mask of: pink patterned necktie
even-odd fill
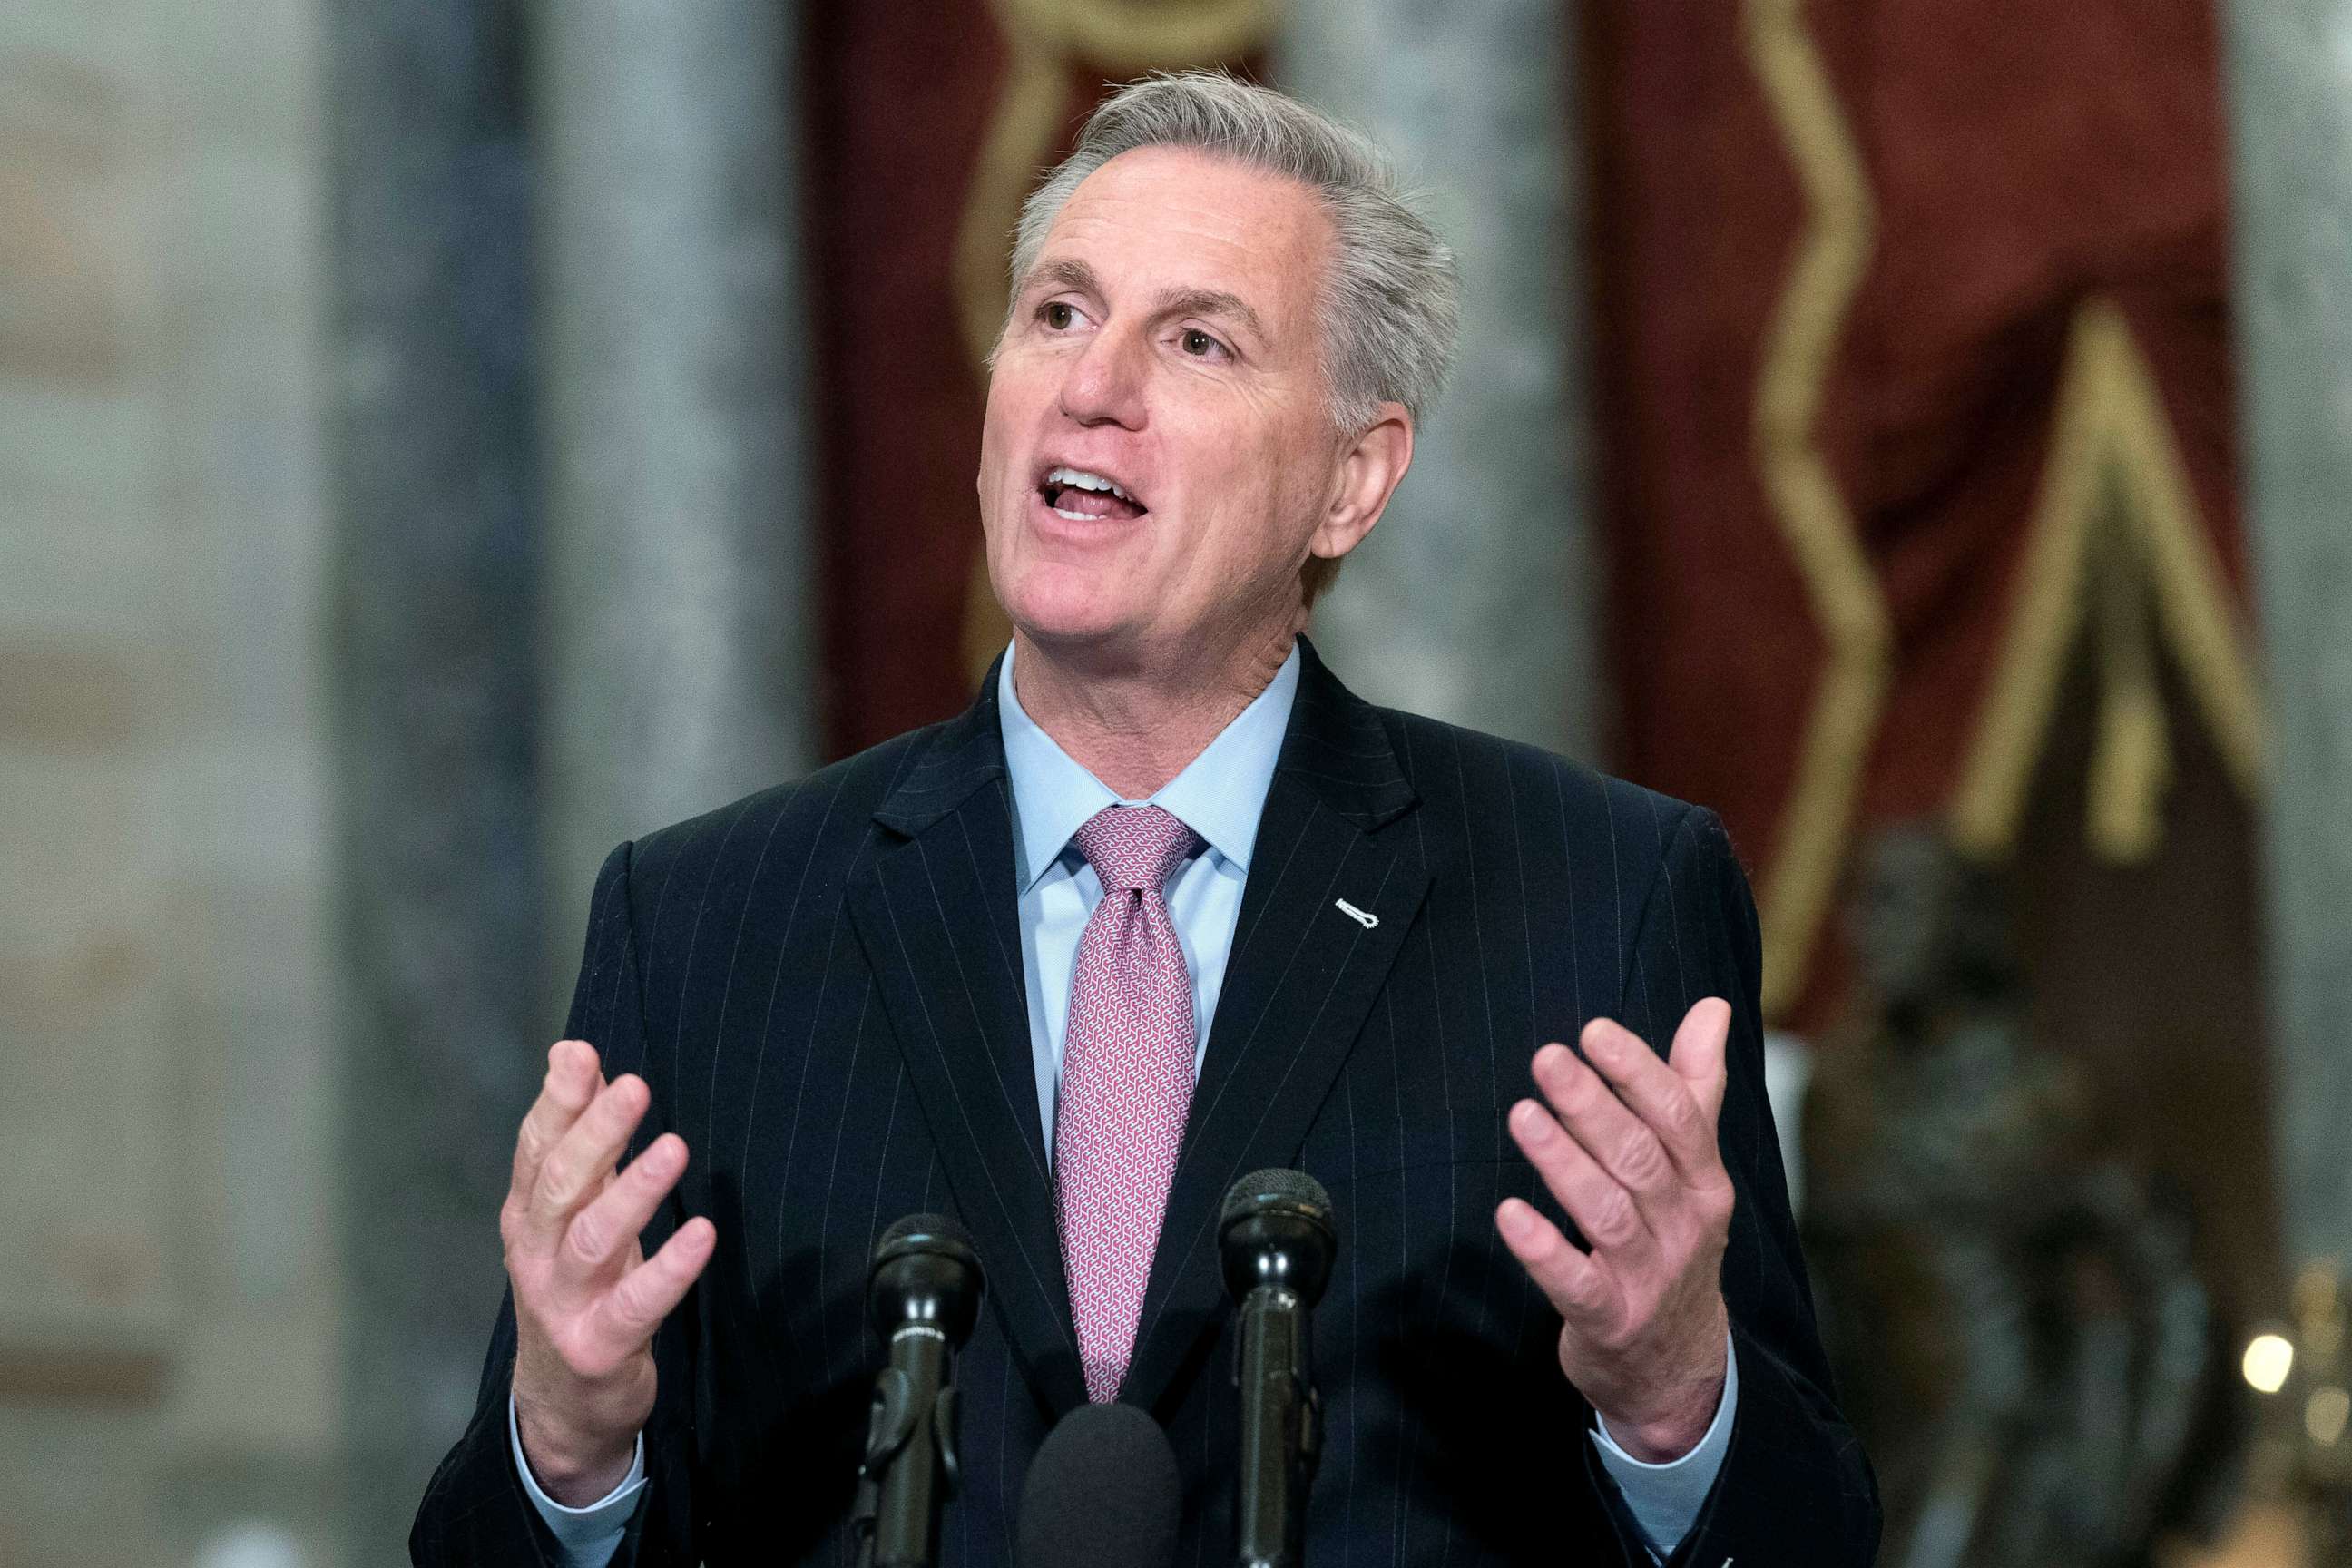
[[[1199,841],[1190,827],[1162,808],[1114,806],[1100,811],[1076,831],[1076,843],[1101,879],[1103,895],[1083,931],[1077,952],[1057,1101],[1055,1151],[1057,1213],[1087,1396],[1097,1404],[1114,1399],[1132,1352],[1142,1300],[1172,1179],[1193,1086],[1195,1047],[1192,984],[1162,889],[1167,879]]]

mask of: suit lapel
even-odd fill
[[[1339,684],[1303,639],[1301,683],[1261,823],[1228,965],[1150,1276],[1123,1401],[1156,1406],[1227,1311],[1218,1263],[1216,1220],[1226,1188],[1252,1169],[1290,1163],[1350,1049],[1428,890],[1426,868],[1380,831],[1416,804],[1376,713]],[[1018,931],[1011,809],[992,668],[973,708],[944,728],[875,816],[899,841],[880,850],[849,887],[849,905],[957,1202],[987,1268],[991,1300],[1033,1388],[1057,1415],[1085,1401],[1040,1125]]]
[[[1040,1397],[1059,1413],[1085,1399],[1045,1163],[1018,933],[1010,805],[992,668],[973,708],[948,726],[876,814],[876,820],[905,840],[882,850],[848,889],[851,910],[963,1221],[971,1230],[987,1274],[989,1295],[1015,1355]]]
[[[1257,837],[1230,958],[1144,1301],[1136,1352],[1119,1397],[1150,1408],[1160,1405],[1228,1310],[1219,1266],[1216,1223],[1226,1189],[1251,1170],[1290,1163],[1349,1053],[1418,911],[1430,879],[1420,859],[1377,832],[1415,803],[1375,712],[1344,689],[1304,644],[1305,669]]]

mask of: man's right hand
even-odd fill
[[[700,1274],[715,1246],[715,1227],[705,1218],[688,1219],[650,1260],[644,1258],[638,1236],[685,1169],[688,1153],[682,1138],[665,1132],[622,1171],[615,1164],[650,1103],[646,1083],[627,1073],[605,1083],[595,1049],[584,1042],[566,1039],[551,1047],[543,1089],[522,1122],[500,1226],[520,1340],[512,1388],[521,1444],[534,1478],[548,1495],[567,1507],[585,1507],[610,1493],[630,1469],[636,1438],[654,1406],[657,1377],[650,1343],[654,1331]]]

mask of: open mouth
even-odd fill
[[[1116,481],[1099,474],[1058,465],[1048,471],[1038,487],[1040,496],[1057,515],[1073,521],[1132,520],[1145,515],[1148,510]]]

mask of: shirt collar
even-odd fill
[[[1013,687],[1013,652],[1009,647],[997,676],[1000,721],[1018,827],[1020,891],[1026,894],[1067,848],[1077,829],[1096,814],[1113,804],[1158,805],[1185,823],[1218,853],[1245,872],[1299,683],[1301,656],[1296,643],[1272,680],[1179,774],[1146,801],[1125,801],[1071,757],[1022,709]]]

